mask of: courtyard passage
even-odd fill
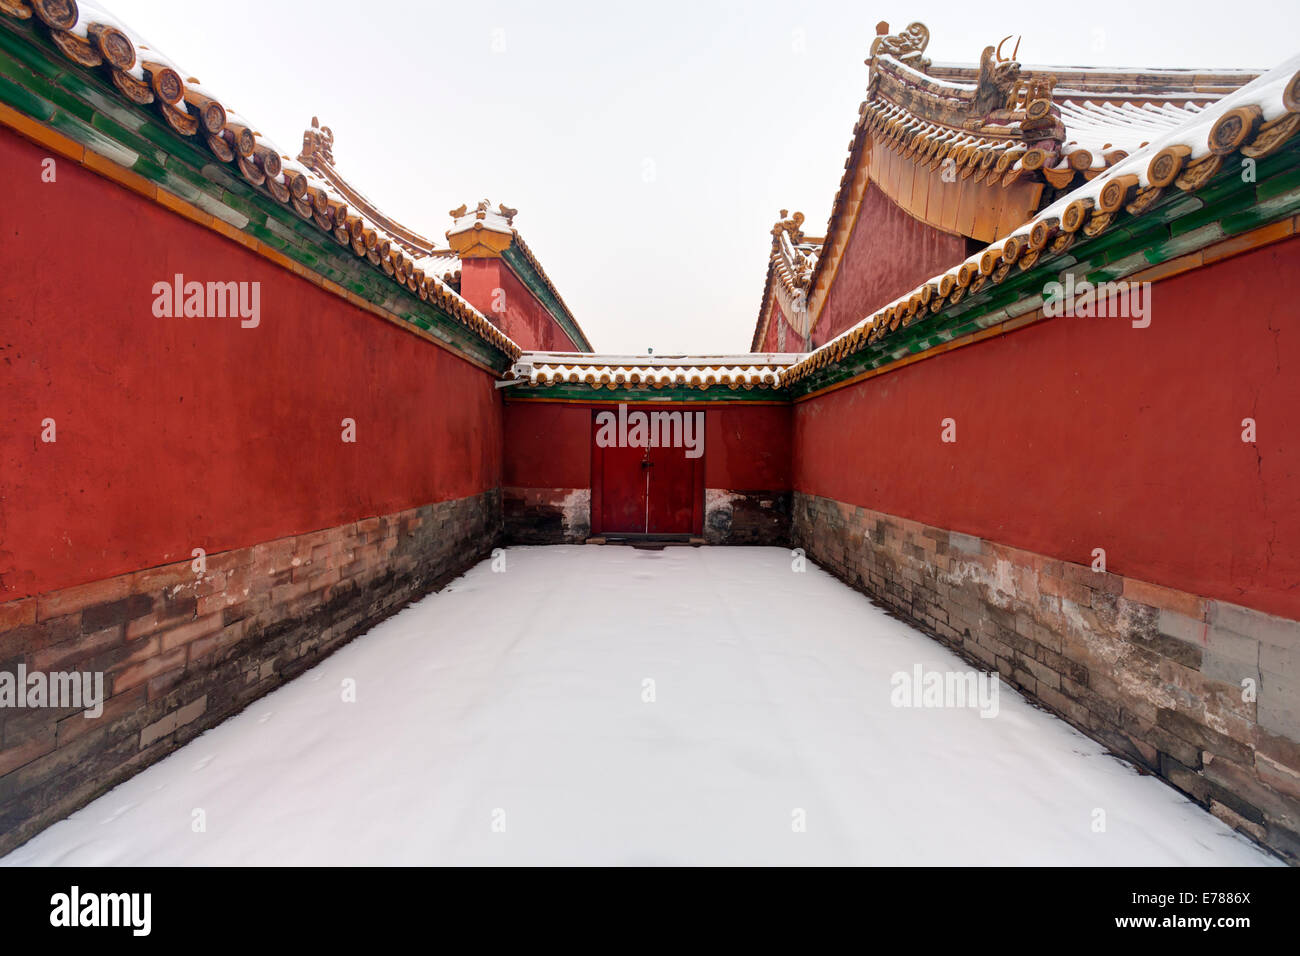
[[[801,572],[786,548],[666,548],[659,550],[592,545],[509,549],[382,623],[317,666],[41,834],[0,863],[101,865],[164,864],[1268,864],[1276,861],[1165,784],[1106,754],[1101,746],[989,678],[946,679],[973,669],[943,646],[888,614],[811,563]],[[974,688],[963,702],[921,694],[936,673],[948,689]]]

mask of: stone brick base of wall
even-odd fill
[[[814,561],[982,667],[998,671],[1003,679],[1099,742],[1176,787],[1235,828],[1267,846],[1293,864],[1300,863],[1300,622],[1043,556],[871,510],[795,492],[792,538]]]
[[[789,543],[790,527],[790,493],[774,491],[737,491],[710,488],[705,490],[704,537],[709,544],[784,546]]]
[[[0,853],[8,852],[38,832],[298,674],[411,601],[438,587],[483,557],[502,536],[500,492],[495,491],[207,556],[205,573],[197,575],[190,561],[149,569],[0,605],[0,670],[15,675],[20,664],[29,672],[102,672],[105,699],[102,716],[87,719],[80,709],[0,708]]]
[[[506,539],[509,543],[535,545],[584,543],[591,535],[591,490],[587,488],[529,488],[507,487],[502,490]],[[722,545],[786,545],[790,541],[790,493],[775,491],[734,491],[719,489],[705,489],[704,537],[708,543]]]
[[[591,492],[589,488],[529,488],[507,487],[502,490],[506,539],[511,543],[536,545],[584,543],[591,533]]]

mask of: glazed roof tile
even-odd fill
[[[1005,237],[884,306],[811,353],[781,374],[786,387],[926,316],[940,312],[988,284],[1001,283],[1014,267],[1024,272],[1043,260],[1064,253],[1080,237],[1096,237],[1115,225],[1150,211],[1166,191],[1193,192],[1209,182],[1235,153],[1254,161],[1273,154],[1300,132],[1300,58],[1294,57],[1213,104],[1186,113],[1184,121],[1166,128],[1128,156],[1121,157],[1095,177],[1070,190]]]
[[[48,29],[51,39],[63,55],[86,68],[104,70],[124,98],[140,106],[155,106],[175,133],[199,143],[222,163],[235,167],[245,181],[333,237],[338,244],[383,270],[394,282],[434,304],[511,358],[518,356],[520,348],[450,286],[442,273],[429,273],[412,257],[407,237],[391,235],[372,221],[378,217],[372,208],[364,215],[336,186],[301,163],[291,160],[253,125],[123,22],[100,6],[73,0],[2,0],[0,14],[17,19],[36,19]]]
[[[746,353],[738,355],[593,355],[585,353],[524,352],[511,375],[517,378],[524,377],[530,385],[543,386],[562,384],[588,385],[595,389],[612,389],[644,387],[657,388],[671,387],[705,389],[712,387],[727,387],[731,389],[768,389],[778,387],[782,371],[801,357],[793,353]]]

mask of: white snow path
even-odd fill
[[[891,675],[914,668],[967,671],[968,665],[937,643],[889,616],[815,566],[794,574],[789,551],[780,548],[570,547],[509,548],[504,574],[485,563],[373,629],[319,665],[12,852],[0,864],[1062,864],[1244,865],[1278,862],[1166,785],[1105,754],[1100,746],[1002,686],[995,719],[966,708],[928,709],[891,706]],[[342,701],[341,683],[356,680],[356,703]],[[205,812],[206,833],[191,829],[195,809]],[[642,701],[645,679],[654,680],[655,702]],[[1105,832],[1093,830],[1095,809],[1105,811]],[[806,816],[806,833],[792,826],[798,809]]]

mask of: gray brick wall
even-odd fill
[[[197,575],[188,560],[0,605],[0,671],[80,671],[104,673],[104,714],[88,720],[80,709],[0,708],[0,853],[4,853],[311,666],[354,637],[477,562],[503,535],[499,490],[207,556],[206,574]]]
[[[1073,564],[828,499],[795,492],[791,539],[817,563],[1016,687],[1116,753],[1172,784],[1221,818],[1295,864],[1300,863],[1300,624],[1239,606]]]

